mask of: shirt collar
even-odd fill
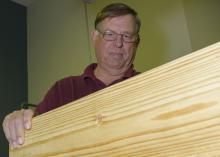
[[[137,72],[134,68],[133,63],[130,67],[125,73],[123,77],[124,78],[129,78],[136,75],[140,73],[141,72]]]
[[[89,78],[96,79],[95,74],[94,76],[94,71],[97,66],[97,64],[95,63],[91,63],[93,64],[88,65],[84,71],[83,76],[84,79]]]

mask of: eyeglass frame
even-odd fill
[[[122,37],[122,41],[126,43],[138,43],[139,39],[139,34],[138,33],[130,34],[130,35],[135,37],[134,41],[128,41],[124,40],[125,38],[124,37],[129,34],[117,33],[116,32],[111,30],[107,30],[103,32],[100,30],[96,28],[96,31],[100,33],[101,34],[103,39],[107,41],[116,41],[118,36],[120,35]],[[105,35],[109,35],[106,33],[113,33],[111,34],[115,35],[114,39],[108,39],[104,38],[107,36]]]

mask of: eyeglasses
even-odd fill
[[[102,36],[104,40],[105,39],[107,41],[115,41],[119,35],[122,37],[123,41],[123,42],[132,43],[136,42],[138,40],[139,36],[138,34],[120,34],[110,30],[109,30],[102,32],[100,30],[96,29]]]

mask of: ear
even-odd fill
[[[98,35],[96,30],[94,28],[90,33],[91,39],[93,46],[94,46],[97,39],[97,35]]]
[[[140,35],[138,35],[138,40],[137,38],[136,45],[138,46],[140,42],[141,38],[140,40]]]

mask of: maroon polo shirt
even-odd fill
[[[121,78],[111,83],[110,85],[106,86],[105,84],[95,77],[94,72],[94,70],[98,64],[94,63],[87,67],[82,75],[78,76],[71,76],[58,81],[51,87],[44,98],[42,102],[39,103],[36,110],[37,114],[41,114],[61,106],[73,101],[90,94],[119,82],[136,75],[140,73],[136,71],[133,68],[133,66],[126,71],[125,75]]]

